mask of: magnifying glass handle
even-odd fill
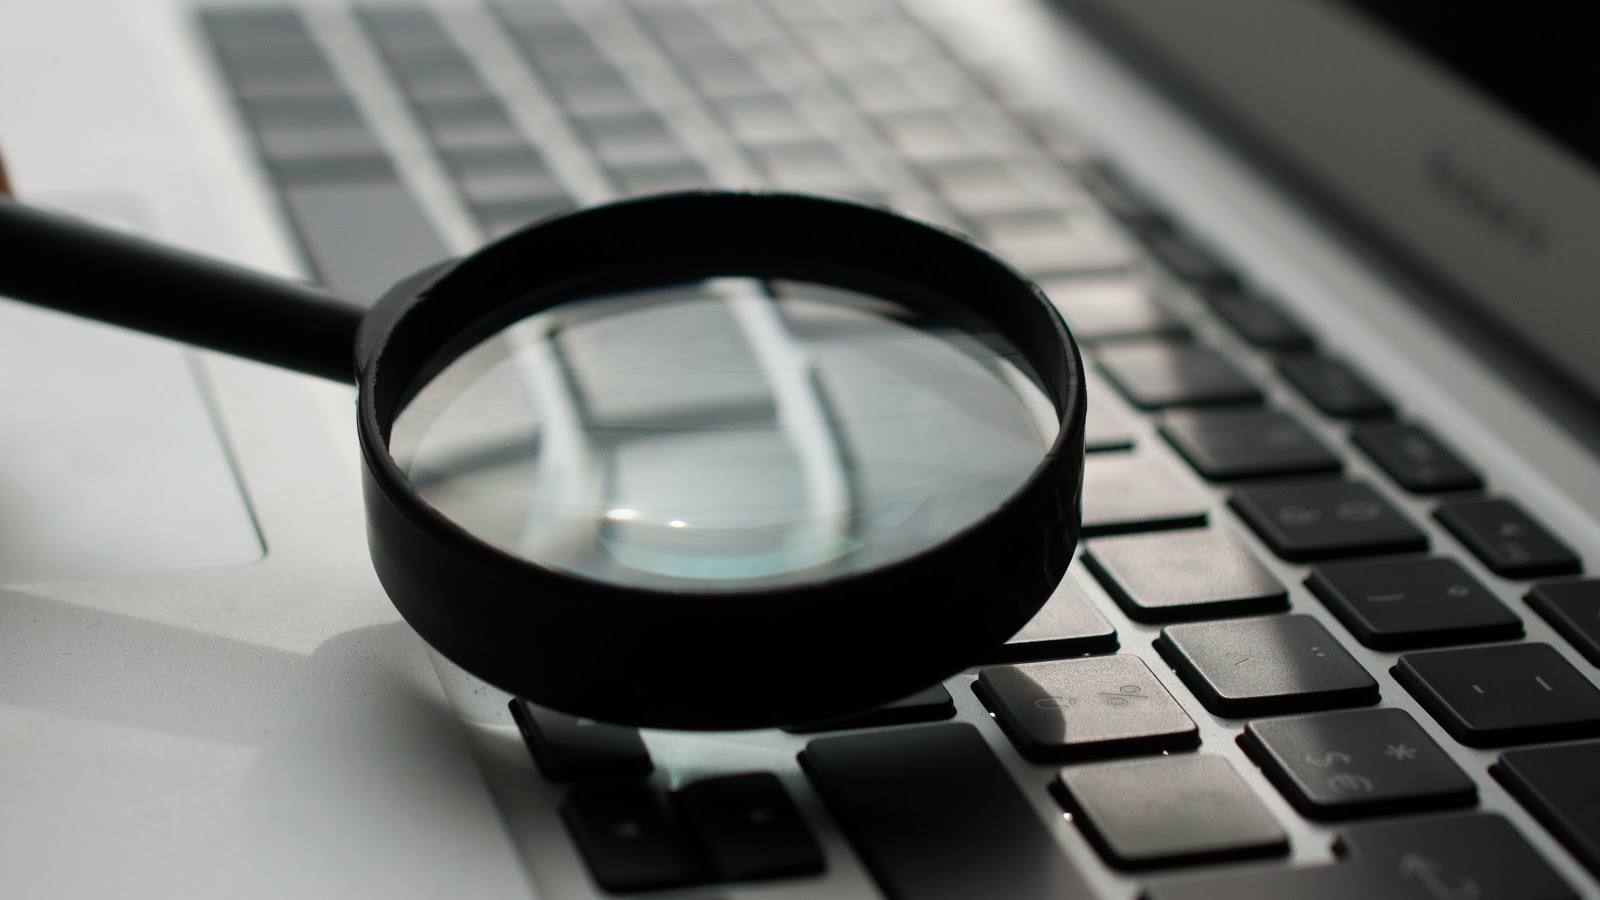
[[[320,288],[270,276],[171,248],[116,231],[0,198],[0,295],[338,381],[354,382],[354,338],[365,309],[363,304]]]

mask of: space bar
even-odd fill
[[[970,900],[975,897],[1051,900],[1093,896],[1084,881],[1053,840],[1043,822],[973,726],[953,724],[811,740],[801,757],[802,765],[827,806],[885,893],[894,900]]]
[[[281,186],[283,201],[308,260],[320,281],[336,290],[372,301],[403,277],[444,259],[449,253],[413,195],[398,181],[386,179],[345,183],[306,183]]]

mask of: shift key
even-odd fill
[[[1043,821],[972,725],[951,724],[818,739],[810,742],[800,759],[814,786],[886,895],[895,900],[968,900],[975,897],[1004,897],[1013,900],[1047,900],[1094,895],[1053,839]]]

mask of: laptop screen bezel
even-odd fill
[[[1381,24],[1331,0],[1057,0],[1123,50],[1194,110],[1227,132],[1387,258],[1400,264],[1480,326],[1515,339],[1520,360],[1541,369],[1591,413],[1600,415],[1600,355],[1593,346],[1600,322],[1600,251],[1600,171]]]

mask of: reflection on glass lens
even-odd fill
[[[934,546],[991,513],[1020,487],[1056,436],[1054,410],[1017,352],[973,318],[921,312],[882,298],[818,284],[719,279],[584,299],[520,320],[451,362],[404,408],[393,428],[390,451],[421,496],[444,515],[482,540],[544,566],[606,582],[665,590],[741,590],[822,581],[884,565]]]

